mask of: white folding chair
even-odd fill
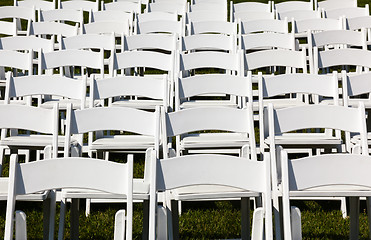
[[[0,30],[2,34],[11,35],[11,36],[22,35],[26,35],[28,32],[30,28],[30,24],[35,21],[35,8],[12,6],[1,6],[0,9],[0,19],[12,19],[12,22],[8,22],[0,21],[1,25],[0,25],[2,30]],[[26,29],[22,28],[21,21],[22,20],[23,20],[27,21],[26,28]]]
[[[112,64],[113,58],[114,53],[116,49],[115,41],[115,37],[113,33],[111,34],[87,34],[79,35],[71,37],[63,38],[61,43],[62,49],[65,49],[69,50],[73,49],[78,50],[86,50],[97,51],[101,52],[104,56],[104,63],[105,67],[109,68]]]
[[[364,105],[369,116],[371,106],[370,93],[371,91],[369,82],[369,78],[370,74],[369,72],[353,75],[347,74],[346,71],[342,71],[342,80],[343,98],[343,102],[344,106],[357,107],[361,101]],[[351,142],[355,143],[360,142],[360,135],[352,136]],[[367,136],[369,147],[371,144],[370,140],[371,138],[371,134],[369,132]],[[368,131],[369,131],[370,122],[368,118],[366,120]],[[346,135],[348,142],[350,139],[350,134]]]
[[[335,67],[335,70],[338,70],[340,65],[344,68],[348,67],[347,71],[351,74],[354,74],[354,69],[356,73],[360,73],[366,71],[371,67],[370,62],[371,55],[368,50],[351,48],[336,49],[325,51],[318,51],[318,47],[314,47],[313,62],[314,62],[313,67],[313,73],[320,73],[324,74],[328,73],[328,69]],[[355,67],[355,69],[350,68]]]
[[[172,149],[171,142],[168,142],[168,138],[176,137],[176,155],[179,156],[186,153],[225,153],[243,155],[244,152],[250,155],[252,159],[256,159],[256,151],[255,136],[253,124],[253,118],[250,104],[243,109],[213,106],[207,107],[198,107],[186,109],[170,113],[165,113],[163,121],[163,148],[164,156],[171,156],[174,154]]]
[[[313,63],[313,50],[316,46],[318,51],[323,50],[335,49],[344,48],[349,48],[354,47],[361,48],[367,51],[366,34],[364,28],[361,32],[346,30],[331,30],[320,32],[315,33],[311,31],[308,31],[308,38],[307,36],[308,41],[309,61]],[[310,69],[310,72],[314,72],[314,69]]]
[[[13,239],[14,221],[14,214],[16,202],[16,198],[27,194],[36,193],[41,191],[68,188],[77,188],[92,189],[119,195],[127,197],[126,232],[126,239],[132,239],[133,205],[132,199],[133,179],[133,156],[128,156],[128,163],[124,164],[85,158],[54,158],[47,161],[39,161],[27,163],[18,163],[17,155],[12,155],[11,157],[6,219],[6,223],[4,239]],[[121,226],[122,230],[119,232],[125,232],[125,227]],[[27,238],[25,228],[23,237]],[[55,237],[53,231],[49,238]],[[99,176],[96,175],[99,170]],[[124,238],[124,236],[119,237]]]
[[[262,239],[264,232],[267,239],[272,239],[273,235],[272,222],[270,177],[269,156],[262,161],[255,161],[251,160],[247,157],[237,157],[224,155],[208,154],[193,155],[170,158],[157,161],[157,173],[156,186],[157,191],[171,190],[170,194],[164,194],[168,197],[167,202],[172,201],[166,207],[165,212],[171,207],[171,213],[167,212],[169,224],[168,237],[178,239],[178,219],[175,201],[184,200],[188,200],[193,201],[203,199],[207,199],[211,200],[216,198],[221,199],[233,197],[241,200],[242,215],[241,220],[242,225],[241,236],[242,239],[249,239],[250,234],[249,207],[249,197],[261,196],[263,201],[262,208],[257,208],[254,212],[252,232],[252,239]],[[230,190],[227,192],[220,192],[216,193],[210,192],[213,188],[215,190],[226,189]],[[210,193],[197,191],[199,188],[208,189]],[[154,228],[150,230],[154,235]],[[181,189],[187,189],[183,193]],[[157,205],[152,208],[156,210]],[[159,207],[157,210],[164,209]]]
[[[79,29],[78,24],[77,22],[75,26],[59,22],[33,22],[35,23],[31,23],[30,30],[28,35],[33,35],[41,38],[50,39],[54,42],[57,41],[54,45],[54,49],[57,50],[61,49],[61,40],[62,38],[75,36],[79,34]]]
[[[120,76],[98,80],[94,80],[90,85],[90,103],[94,103],[100,105],[108,98],[108,106],[122,107],[129,107],[148,110],[155,110],[157,106],[163,106],[164,110],[167,111],[172,108],[169,101],[170,91],[168,81],[168,77],[165,73],[162,78],[148,76],[144,77],[138,76]]]
[[[29,51],[24,53],[16,51],[8,50],[1,50],[0,53],[0,85],[3,89],[2,90],[2,97],[4,97],[4,91],[6,79],[5,68],[10,68],[10,71],[13,72],[13,76],[32,75],[33,73],[33,65],[32,67],[33,51],[31,50]]]
[[[258,86],[259,92],[259,99],[258,103],[259,117],[260,145],[260,150],[262,154],[267,146],[268,148],[266,140],[268,138],[269,126],[264,117],[264,110],[269,104],[273,104],[274,109],[278,109],[298,106],[302,106],[310,104],[323,104],[326,99],[326,104],[333,105],[339,105],[339,98],[337,74],[334,72],[332,76],[318,75],[298,73],[294,74],[286,74],[274,76],[263,76],[259,73],[259,82]],[[318,145],[323,139],[327,142],[326,136],[335,142],[340,145],[342,142],[339,135],[337,139],[330,132],[320,133],[319,132],[315,134],[318,139],[314,140],[312,139],[314,135],[310,133],[288,133],[276,138],[277,144],[282,145],[289,151],[298,153],[302,151],[312,156],[310,143],[316,142]],[[296,150],[292,150],[293,146]],[[308,153],[307,147],[309,147],[309,151]],[[288,97],[284,95],[286,95],[291,95]]]
[[[343,18],[336,19],[320,18],[315,18],[313,19],[308,19],[298,20],[294,19],[292,23],[292,30],[295,34],[296,38],[307,38],[308,32],[312,31],[315,32],[334,30],[340,30],[344,29],[343,22]],[[304,39],[307,41],[308,43],[308,39]]]
[[[282,160],[282,181],[284,227],[285,239],[302,239],[301,232],[301,227],[300,210],[292,206],[290,209],[290,199],[297,197],[301,198],[306,197],[350,197],[350,239],[359,239],[359,205],[360,207],[359,197],[367,197],[367,204],[369,207],[369,198],[371,195],[370,189],[371,185],[370,178],[367,170],[370,165],[370,156],[348,154],[322,155],[313,157],[288,160],[287,155],[283,153]],[[337,166],[335,171],[333,170],[335,165]]]
[[[39,21],[42,22],[59,22],[64,23],[68,22],[69,24],[74,25],[78,24],[79,29],[81,34],[81,29],[84,22],[83,14],[83,10],[69,9],[55,9],[51,10],[47,10],[49,11],[41,10],[39,16]]]
[[[278,109],[274,109],[272,104],[268,104],[268,109],[267,120],[269,128],[269,138],[267,142],[270,148],[272,168],[272,190],[274,209],[275,215],[279,209],[278,199],[281,194],[279,190],[282,177],[279,159],[277,156],[279,153],[279,138],[287,133],[303,129],[321,128],[337,130],[356,133],[361,135],[362,143],[361,145],[349,147],[351,149],[355,152],[368,152],[367,147],[365,113],[363,104],[361,103],[358,109],[341,106],[322,105],[318,104]],[[318,144],[318,147],[332,147],[337,145],[339,141],[339,138],[328,138],[326,135],[323,140],[318,139],[318,135],[315,133],[308,133],[313,135],[311,139],[313,140],[312,145]],[[276,233],[280,233],[278,218],[276,219]]]
[[[368,47],[370,45],[371,33],[371,16],[363,16],[361,17],[346,18],[345,20],[346,22],[346,29],[357,31],[361,30],[362,28],[366,29],[367,35],[367,43]]]

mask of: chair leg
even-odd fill
[[[241,239],[244,240],[250,240],[250,198],[246,197],[247,198],[241,198]]]
[[[120,210],[116,212],[115,217],[114,237],[114,240],[124,240],[125,238],[125,231],[126,221],[125,210]]]
[[[264,239],[263,235],[264,231],[264,209],[260,207],[256,209],[255,210],[253,215],[252,234],[252,238],[253,240],[258,239]]]
[[[15,214],[15,239],[27,239],[27,229],[26,218],[26,214],[22,211],[16,211]]]
[[[350,197],[350,239],[353,240],[359,239],[359,208],[360,206],[359,197]]]
[[[346,199],[345,197],[341,197],[341,209],[342,215],[344,219],[347,218],[347,208]]]
[[[157,216],[156,223],[157,221],[156,232],[156,239],[168,239],[167,236],[168,232],[167,219],[166,208],[163,206],[157,206]]]
[[[90,215],[91,203],[91,199],[86,199],[85,214],[86,218],[87,217]]]
[[[49,239],[52,240],[54,239],[55,225],[56,207],[56,190],[53,190],[49,192],[50,197],[50,201],[49,218]]]
[[[43,201],[43,239],[47,239],[49,238],[50,224],[49,226],[50,220],[50,212],[51,200],[49,197]]]
[[[369,233],[370,239],[371,237],[371,199],[370,197],[366,197],[367,210],[368,216]]]
[[[142,239],[148,239],[149,229],[149,203],[151,203],[147,200],[144,200],[143,203],[143,222],[142,235]]]
[[[59,225],[58,236],[58,240],[63,240],[64,238],[64,227],[65,223],[66,209],[66,205],[67,199],[66,199],[62,197],[61,199],[60,206],[60,214]]]
[[[281,224],[280,220],[281,218],[280,213],[280,209],[279,198],[276,193],[275,195],[273,192],[272,196],[273,200],[273,210],[274,216],[275,234],[277,240],[281,239]]]
[[[173,236],[173,240],[179,240],[179,217],[178,202],[174,200],[172,200],[171,203],[171,208],[172,220]]]
[[[291,217],[291,229],[292,239],[299,240],[303,239],[302,238],[302,234],[301,217],[301,213],[300,209],[292,205],[290,213]]]
[[[71,239],[76,240],[78,240],[79,236],[79,199],[72,199],[71,202]]]

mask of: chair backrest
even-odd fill
[[[149,136],[153,137],[153,144],[156,152],[159,148],[160,117],[160,109],[158,108],[153,112],[126,107],[98,107],[96,108],[90,108],[73,111],[70,117],[67,116],[67,121],[66,136],[71,136],[71,134],[80,134],[99,131],[112,130],[123,131],[141,135]],[[71,139],[66,137],[66,146],[69,146]],[[88,138],[89,144],[94,140],[90,138]],[[135,142],[131,145],[135,148]],[[82,146],[82,142],[78,143]]]
[[[268,1],[268,3],[254,2],[243,2],[235,3],[231,2],[230,7],[230,21],[232,22],[237,20],[236,15],[238,16],[239,13],[245,13],[242,15],[248,15],[249,12],[255,12],[268,13],[272,12],[272,1]]]
[[[171,53],[175,53],[178,48],[177,38],[177,34],[139,34],[137,35],[125,36],[124,39],[123,47],[122,51],[145,50],[161,50],[166,51]]]
[[[33,51],[37,51],[41,49],[45,52],[50,52],[54,50],[54,48],[52,40],[40,38],[33,36],[15,36],[13,37],[6,37],[0,38],[0,49],[7,50],[17,51],[22,50],[27,50],[32,49]]]
[[[272,67],[277,66],[285,68],[285,73],[293,73],[299,70],[303,72],[303,73],[307,73],[306,54],[305,47],[300,51],[296,51],[284,49],[280,49],[266,50],[260,51],[244,54],[244,67],[245,71],[249,71],[265,67]]]
[[[159,33],[177,34],[179,36],[184,36],[185,34],[185,26],[183,18],[179,21],[167,20],[160,20],[148,21],[140,22],[137,20],[134,21],[134,29],[135,27],[134,33],[138,34]]]
[[[267,19],[264,19],[260,20],[255,20],[245,21],[241,20],[238,24],[239,24],[239,33],[241,34],[245,34],[263,32],[270,32],[285,33],[289,33],[288,22],[287,20]]]
[[[159,1],[161,2],[150,3],[148,4],[148,8],[147,12],[166,12],[175,13],[178,15],[184,16],[185,18],[185,14],[187,10],[187,2],[185,1],[162,1],[164,2]]]
[[[360,7],[355,7],[341,8],[329,10],[324,10],[323,13],[326,18],[331,18],[336,19],[340,17],[352,18],[357,17],[365,16],[369,16],[369,6],[367,3],[364,8]]]
[[[238,21],[247,22],[252,21],[271,20],[272,20],[276,18],[276,14],[273,10],[273,12],[257,12],[246,11],[242,12],[238,12],[234,13],[234,19]]]
[[[61,22],[59,21],[65,22],[63,21],[73,22],[74,24],[79,23],[79,27],[81,27],[82,26],[84,21],[83,16],[83,12],[82,10],[70,9],[55,9],[51,10],[45,11],[40,11],[40,21],[44,21],[49,22],[54,21]]]
[[[283,150],[283,155],[281,162],[283,173],[282,185],[284,213],[284,227],[285,239],[291,239],[292,231],[290,224],[290,206],[289,202],[291,196],[299,196],[303,197],[310,196],[308,197],[319,196],[320,192],[324,196],[338,196],[342,193],[345,194],[352,191],[352,196],[364,196],[365,192],[369,192],[371,188],[371,182],[367,170],[370,166],[371,162],[370,156],[365,156],[350,154],[329,154],[303,158],[288,160],[287,154]],[[335,172],[333,166],[337,166]]]
[[[371,27],[371,16],[362,16],[360,17],[346,18],[346,29],[353,30],[359,30],[363,28],[367,29],[368,31]]]
[[[164,71],[168,74],[171,80],[173,79],[174,75],[174,67],[175,55],[174,53],[168,54],[151,51],[127,51],[115,54],[114,63],[113,65],[114,71],[121,70],[121,74],[124,73],[123,69],[140,68],[150,68],[159,70]]]
[[[99,9],[99,0],[92,1],[86,0],[72,0],[66,1],[58,0],[57,8],[64,9],[75,9],[77,10],[82,9],[82,10],[87,12],[92,11],[98,11]]]
[[[130,33],[130,28],[129,21],[125,22],[113,21],[104,21],[100,22],[94,22],[86,24],[83,25],[83,31],[82,29],[83,34],[108,34],[115,33],[116,36],[129,35]]]
[[[237,53],[237,36],[233,34],[234,35],[216,34],[195,34],[187,36],[181,38],[181,51],[184,52],[201,51],[205,50],[210,51],[210,50],[219,51],[225,51],[231,53]]]
[[[320,18],[317,18],[313,19],[309,19],[299,20],[297,21],[294,19],[292,28],[294,33],[303,33],[311,31],[316,31],[316,32],[320,31],[339,30],[343,29],[343,20],[342,18],[336,19]]]
[[[207,185],[212,185],[227,186],[238,189],[248,191],[261,192],[263,196],[263,205],[266,207],[265,212],[266,221],[265,222],[265,235],[269,238],[273,238],[272,234],[272,213],[270,196],[269,165],[269,157],[263,161],[251,161],[245,158],[236,157],[224,155],[199,154],[184,156],[157,161],[157,170],[156,189],[161,191],[175,189],[188,186]]]
[[[192,70],[206,68],[213,68],[220,69],[226,71],[231,71],[238,74],[241,74],[241,52],[235,53],[230,53],[211,51],[203,51],[201,52],[195,52],[187,54],[180,54],[179,58],[179,71],[182,75],[187,74],[187,72]]]
[[[163,135],[162,133],[163,143],[166,143],[168,137],[178,136],[189,133],[204,130],[216,130],[233,132],[247,135],[249,142],[249,147],[252,159],[256,161],[256,153],[255,136],[253,124],[253,117],[251,108],[248,104],[247,107],[243,109],[224,107],[197,107],[164,114],[163,125]],[[164,156],[168,156],[167,144],[163,144],[164,150]],[[176,149],[180,149],[178,145]]]
[[[240,102],[236,103],[238,107],[242,108],[246,107],[247,100],[250,104],[252,100],[252,89],[251,82],[247,81],[245,77],[222,74],[202,74],[204,75],[199,75],[187,77],[186,78],[180,77],[175,84],[175,108],[177,111],[184,108],[183,104],[189,101],[191,97],[206,95],[219,94],[224,94],[233,96],[237,96],[241,98]],[[210,99],[206,99],[204,100],[198,100],[199,106],[210,105],[214,102]],[[220,104],[220,100],[215,100],[214,106]]]
[[[228,35],[237,34],[237,22],[216,21],[202,21],[198,22],[191,22],[190,24],[190,28],[189,35],[198,34],[211,34],[209,33],[218,34],[224,34]]]
[[[25,74],[32,75],[33,73],[32,61],[33,57],[33,52],[32,50],[25,53],[9,50],[1,50],[0,53],[0,79],[5,79],[5,71],[4,67],[9,67],[13,73],[14,75],[18,75],[18,70],[26,71],[23,75]]]
[[[101,49],[109,51],[114,51],[115,49],[115,39],[114,34],[107,35],[105,34],[82,34],[84,35],[80,35],[64,38],[62,40],[62,49],[77,49],[75,50],[82,49],[88,50],[92,49],[99,50]]]
[[[121,1],[115,1],[117,2],[113,2],[107,3],[101,2],[102,4],[101,10],[112,10],[124,12],[128,12],[128,13],[132,12],[136,14],[140,14],[141,12],[141,3],[139,2]]]
[[[365,103],[365,105],[370,102],[370,98],[371,88],[369,82],[369,78],[371,74],[370,72],[363,73],[355,75],[348,74],[346,71],[342,71],[342,79],[343,99],[344,103],[343,101],[344,106],[351,106],[358,105],[360,101],[366,102]],[[367,97],[361,96],[365,94],[369,96]],[[366,105],[369,106],[369,104]]]
[[[104,73],[104,65],[103,52],[96,52],[84,50],[74,49],[69,49],[67,50],[63,50],[51,52],[47,53],[41,52],[41,56],[39,58],[40,63],[39,64],[39,69],[38,71],[40,75],[44,69],[47,74],[53,74],[53,69],[59,68],[59,74],[64,75],[69,75],[74,76],[74,72],[69,73],[63,70],[63,67],[78,67],[99,70],[100,77],[103,77]]]
[[[320,12],[322,11],[314,10],[296,10],[292,11],[289,11],[285,12],[277,13],[278,17],[276,18],[280,19],[284,19],[287,18],[291,23],[293,20],[294,19],[300,21],[298,20],[316,19],[321,18],[322,13]]]
[[[35,8],[12,6],[1,6],[0,9],[0,19],[12,19],[13,24],[8,22],[4,24],[4,21],[0,21],[1,23],[1,27],[4,27],[4,30],[1,30],[4,34],[9,35],[13,35],[13,36],[21,34],[22,35],[26,35],[28,32],[30,28],[30,24],[35,21]],[[22,28],[21,21],[22,20],[27,20],[26,29]]]
[[[18,1],[20,0],[15,0],[14,2],[14,6],[27,7],[31,8],[33,7],[37,10],[50,10],[55,9],[56,5],[56,0],[51,1],[39,0],[24,0]]]
[[[227,15],[227,11],[224,12],[218,11],[198,10],[200,11],[187,12],[186,15],[186,23],[195,22],[212,21],[216,21],[225,22],[228,20]]]
[[[178,21],[178,17],[176,13],[157,11],[159,12],[147,12],[140,14],[137,15],[138,22],[142,22],[153,21],[161,20],[174,21]]]
[[[95,79],[91,81],[90,86],[90,103],[93,104],[97,100],[103,100],[116,97],[122,96],[126,96],[126,100],[132,103],[132,106],[142,109],[150,109],[154,106],[153,100],[162,100],[156,104],[162,105],[166,109],[170,108],[169,98],[170,90],[169,88],[167,75],[165,75],[161,78],[155,77],[151,77],[150,75],[145,77],[135,76],[120,76],[116,77],[97,80]],[[135,104],[135,100],[133,99],[128,100],[128,96],[143,97],[147,98],[147,100],[142,99]],[[114,100],[110,100],[108,104],[110,107]]]
[[[357,0],[327,0],[323,1],[318,1],[318,8],[324,9],[325,10],[329,10],[341,8],[350,8],[357,7]]]
[[[50,143],[52,146],[53,156],[57,156],[58,150],[58,125],[59,119],[58,104],[54,104],[53,109],[46,109],[35,107],[23,105],[15,104],[5,104],[0,106],[0,112],[8,117],[0,119],[0,127],[2,130],[1,134],[1,138],[4,139],[7,134],[6,129],[19,129],[28,130],[51,135],[52,139]]]
[[[280,13],[297,10],[314,10],[314,5],[313,0],[308,1],[291,1],[276,3],[273,6],[275,10],[277,10],[278,13]]]
[[[368,50],[360,49],[347,48],[341,49],[336,49],[325,51],[318,51],[318,47],[314,47],[314,64],[313,68],[315,73],[319,73],[319,70],[335,66],[357,66],[357,72],[359,73],[363,71],[364,67],[366,72],[371,66],[371,54]]]
[[[248,50],[256,50],[269,48],[273,48],[293,50],[297,50],[295,38],[293,33],[282,34],[284,33],[277,33],[271,32],[273,33],[264,32],[266,33],[261,33],[247,34],[239,35],[239,49]]]
[[[75,26],[63,23],[57,22],[33,22],[30,27],[29,34],[30,35],[34,35],[43,37],[44,36],[49,36],[54,37],[54,38],[58,36],[65,37],[69,37],[78,35],[79,31],[79,28],[77,23]]]
[[[133,12],[125,12],[117,10],[105,10],[103,11],[91,12],[89,22],[102,22],[106,21],[111,22],[117,22],[128,23],[131,28],[133,24],[134,14]]]
[[[127,213],[126,238],[131,240],[132,230],[132,219],[133,211],[132,207],[133,177],[133,156],[130,155],[126,164],[87,158],[54,158],[47,161],[37,161],[22,164],[18,163],[17,155],[11,155],[11,162],[7,206],[5,234],[4,239],[13,239],[14,213],[16,201],[16,197],[20,195],[29,194],[47,190],[61,189],[65,188],[92,189],[115,194],[125,195],[127,199]]]
[[[54,75],[50,76],[46,75],[34,75],[19,77],[14,77],[9,74],[8,73],[5,94],[5,99],[9,105],[11,98],[24,97],[36,95],[48,95],[53,96],[64,97],[72,99],[79,100],[81,108],[85,108],[86,90],[86,76],[82,81],[58,75]]]

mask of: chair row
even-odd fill
[[[253,234],[262,235],[263,223],[257,220],[265,218],[265,233],[268,239],[272,239],[272,199],[274,207],[278,197],[284,198],[284,209],[279,211],[284,213],[285,236],[290,240],[290,216],[287,212],[290,196],[369,196],[365,190],[370,187],[364,183],[368,182],[366,173],[361,175],[360,182],[354,179],[370,158],[353,154],[345,155],[327,155],[311,157],[302,161],[304,165],[294,165],[296,161],[289,162],[290,168],[287,168],[287,156],[278,147],[281,132],[311,128],[333,128],[337,130],[348,131],[360,134],[360,142],[353,146],[360,153],[368,156],[368,148],[366,140],[365,117],[363,103],[357,108],[350,108],[339,106],[313,105],[274,110],[271,104],[268,108],[268,118],[270,122],[269,136],[270,154],[265,154],[262,162],[253,158],[253,152],[247,148],[240,157],[207,154],[183,156],[178,158],[168,158],[156,162],[157,151],[147,150],[144,179],[133,179],[131,183],[122,179],[121,183],[130,183],[127,188],[123,187],[121,191],[109,191],[102,185],[98,187],[90,185],[100,180],[94,172],[96,168],[86,168],[89,160],[74,158],[60,160],[56,159],[26,163],[17,174],[10,173],[8,201],[8,219],[10,219],[14,210],[15,196],[37,192],[41,190],[67,187],[90,188],[100,191],[106,191],[111,194],[95,194],[81,190],[64,192],[64,198],[126,198],[130,203],[132,191],[132,199],[149,199],[151,205],[150,236],[154,236],[155,222],[154,211],[165,211],[161,207],[157,208],[154,194],[158,191],[168,190],[183,186],[196,185],[222,185],[227,187],[219,188],[192,187],[173,192],[165,198],[169,200],[183,200],[259,197],[259,193],[263,193],[262,208],[255,211],[254,216],[258,222],[253,225]],[[77,126],[71,125],[71,133],[76,131],[80,133],[90,130],[115,129],[146,134],[150,125],[143,121],[150,118],[149,114],[158,115],[158,113],[141,112],[135,109],[110,107],[112,108],[97,108],[72,111],[69,119]],[[211,108],[184,110],[169,114],[166,118],[166,122],[172,121],[171,126],[173,133],[179,125],[189,131],[189,124],[195,124],[196,130],[205,129],[218,129],[217,124],[225,126],[232,123],[235,129],[238,121],[245,123],[248,112],[244,109],[221,108]],[[43,132],[41,126],[45,129],[56,125],[49,120],[57,111],[17,105],[1,105],[0,110],[10,118],[18,119],[5,127],[5,120],[3,127],[20,128]],[[112,187],[121,186],[113,183],[130,174],[114,164],[106,171],[112,175],[101,183],[111,179],[107,184]],[[364,186],[359,193],[353,187],[351,195],[347,193],[349,187],[345,185],[344,190],[338,188],[328,188],[328,184],[341,185],[345,183]],[[124,145],[122,139],[131,137],[124,134],[121,139],[113,138],[115,146],[107,151],[121,150]],[[31,180],[36,176],[47,176],[49,187],[33,187],[27,184],[46,183],[45,180]],[[344,169],[335,174],[328,174],[333,167],[334,161],[342,161]],[[132,210],[128,204],[128,216],[127,236],[130,240]],[[89,176],[97,178],[93,181],[85,179],[83,185],[77,182],[76,176],[85,177]],[[104,169],[105,161],[90,160],[96,167]],[[140,142],[131,138],[129,147],[136,150]],[[317,179],[307,175],[309,169],[317,169]],[[11,235],[11,221],[7,221],[7,236]],[[34,173],[48,168],[48,176]],[[14,182],[19,173],[24,182],[20,184]],[[12,157],[11,170],[16,166],[16,159]],[[103,151],[104,141],[96,144]],[[27,147],[15,143],[14,148]],[[319,193],[319,186],[327,187]],[[30,173],[22,172],[26,168],[30,169]],[[2,139],[2,146],[7,143],[6,139]],[[248,144],[252,144],[254,140],[250,137]],[[144,125],[139,131],[137,125]],[[41,119],[46,121],[50,125],[40,121]],[[58,175],[51,170],[58,170]],[[69,178],[68,174],[77,175]],[[173,210],[174,219],[177,211]],[[28,144],[32,137],[28,136]],[[121,177],[115,176],[116,171]],[[17,186],[16,190],[10,186]],[[186,115],[192,115],[189,119]],[[282,162],[282,168],[278,163]],[[57,163],[59,167],[52,165]],[[44,117],[40,118],[41,113]],[[310,190],[302,192],[297,191]]]

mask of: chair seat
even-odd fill
[[[111,194],[98,191],[94,190],[89,190],[83,189],[85,190],[77,189],[67,189],[62,191],[62,198],[80,198],[101,199],[118,199],[116,200],[122,199],[120,200],[126,199],[126,196],[124,195]],[[133,179],[133,198],[137,200],[145,200],[149,199],[149,187],[150,189],[149,183],[145,183],[142,179]]]
[[[5,146],[17,148],[25,148],[42,149],[46,146],[48,145],[52,145],[52,136],[48,135],[16,135],[18,136],[13,136],[7,137],[4,139],[0,141],[0,146]],[[58,147],[63,149],[65,140],[64,136],[59,136],[58,139]]]
[[[54,104],[57,103],[59,104],[59,109],[62,110],[66,110],[68,105],[71,104],[73,109],[81,109],[81,101],[79,100],[62,98],[60,99],[55,99],[49,100],[41,104],[40,107],[48,109],[52,109]],[[85,109],[89,107],[89,103],[87,98],[85,105]]]
[[[298,106],[306,105],[307,104],[298,99],[294,98],[286,98],[284,99],[264,99],[263,103],[264,105],[264,107],[266,107],[271,103],[272,103],[275,109],[291,107]],[[259,103],[256,101],[254,101],[253,104],[253,109],[254,111],[258,111],[259,109]]]
[[[149,136],[137,135],[117,135],[113,136],[107,136],[98,139],[93,142],[90,147],[90,150],[122,150],[139,149],[144,150],[150,147],[154,147],[154,137]]]
[[[210,101],[204,100],[195,100],[191,101],[184,102],[180,105],[180,109],[185,109],[195,107],[206,107],[215,106],[232,107],[237,108],[237,104],[231,101],[225,100],[217,101],[219,100],[208,100]]]
[[[338,138],[331,136],[326,135],[323,133],[288,133],[280,136],[276,136],[275,139],[277,145],[290,145],[294,146],[296,145],[301,147],[305,146],[312,147],[325,145],[329,146],[338,145],[342,144],[342,140]],[[269,145],[269,138],[265,139],[265,143]]]
[[[45,200],[48,196],[49,191],[44,191],[44,192],[32,194],[22,195],[17,196],[16,200],[29,201],[41,201]],[[8,190],[9,178],[7,177],[0,177],[0,201],[5,201],[7,200]]]
[[[243,134],[235,133],[196,133],[187,135],[183,138],[181,142],[181,146],[183,149],[192,148],[200,148],[217,147],[221,147],[225,148],[228,147],[241,147],[244,145],[249,143],[248,136]]]
[[[195,200],[208,200],[212,199],[212,200],[229,198],[231,199],[245,197],[256,197],[260,196],[259,193],[253,192],[249,192],[245,191],[235,188],[230,187],[213,185],[214,186],[201,185],[196,186],[190,186],[181,188],[171,191],[174,199],[183,201],[190,200],[194,201]]]
[[[130,107],[139,109],[152,110],[153,110],[157,107],[155,106],[163,105],[163,101],[161,100],[144,100],[138,99],[140,100],[122,100],[114,101],[112,104],[112,106],[117,107]]]

